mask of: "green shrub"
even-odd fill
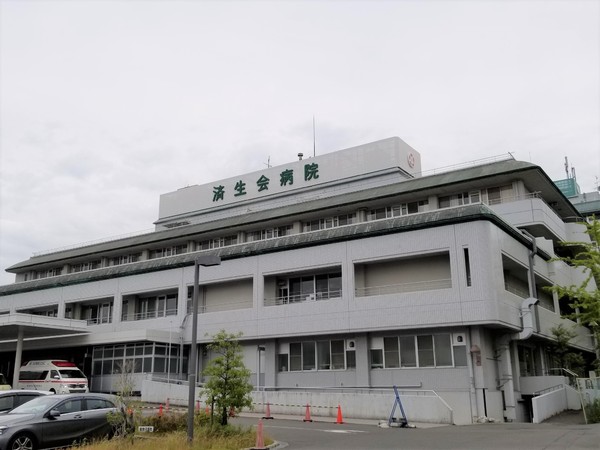
[[[585,407],[587,419],[588,423],[600,423],[600,399],[596,399]]]

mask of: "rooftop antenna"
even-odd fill
[[[267,162],[265,163],[268,168],[269,168],[271,167],[270,162],[270,156],[269,154]]]
[[[302,161],[303,156],[304,156],[302,152],[301,152],[297,155],[300,161],[301,159]]]
[[[569,177],[569,170],[568,159],[565,155],[565,169],[567,180]]]
[[[315,125],[315,117],[313,114],[313,157],[317,156],[316,155],[316,142]]]
[[[576,179],[576,176],[575,167],[571,167],[571,172],[573,180],[574,179]]]

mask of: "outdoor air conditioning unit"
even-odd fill
[[[453,345],[457,346],[462,345],[466,345],[466,337],[464,333],[453,333]]]
[[[310,294],[306,297],[305,301],[316,301],[316,295],[314,294]]]
[[[346,343],[346,350],[355,350],[356,344],[354,340],[347,340]]]

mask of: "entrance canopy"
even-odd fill
[[[15,341],[15,350],[16,352],[14,364],[13,387],[17,385],[21,363],[23,344],[24,339],[39,338],[49,338],[71,334],[89,333],[86,321],[51,317],[18,313],[13,314],[0,315],[0,344]]]
[[[14,340],[16,343],[21,329],[24,339],[37,338],[48,338],[71,334],[89,333],[86,320],[80,320],[66,319],[19,313],[12,314],[0,315],[0,342]]]

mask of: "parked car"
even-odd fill
[[[37,397],[42,396],[49,395],[50,393],[46,391],[26,390],[6,390],[4,391],[0,391],[0,414],[4,414],[21,405]]]
[[[34,450],[57,447],[69,446],[84,439],[111,437],[120,429],[127,429],[119,425],[127,424],[129,419],[124,406],[116,396],[105,394],[84,393],[80,394],[57,394],[38,397],[14,409],[8,413],[0,416],[0,450]]]

